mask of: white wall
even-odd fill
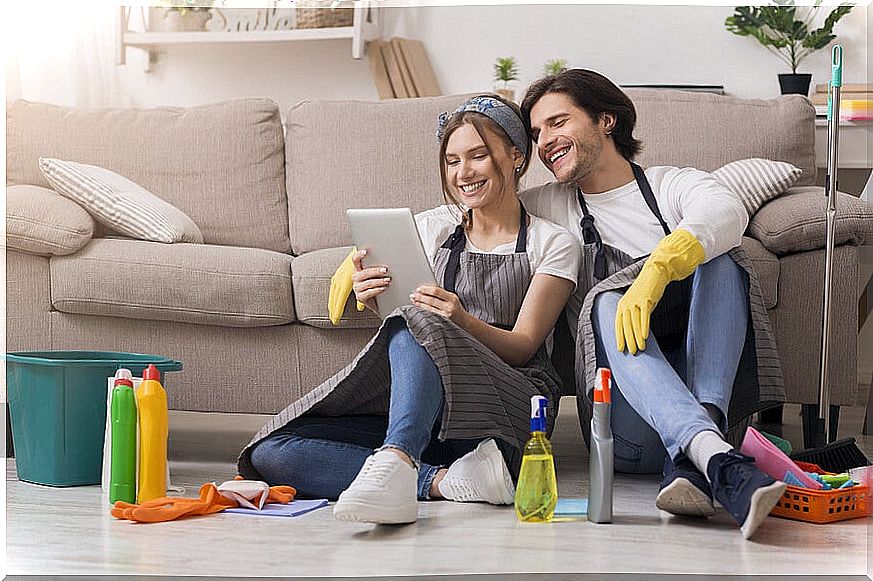
[[[777,73],[792,72],[785,64],[752,39],[735,35],[725,30],[724,19],[733,13],[733,7],[598,5],[569,5],[523,6],[485,6],[433,7],[399,10],[403,13],[385,33],[422,39],[427,47],[443,90],[454,94],[490,88],[491,71],[495,57],[512,55],[518,58],[522,75],[521,88],[540,76],[544,62],[563,57],[570,65],[598,70],[619,84],[707,84],[724,85],[727,92],[741,97],[770,97],[779,95]],[[871,8],[857,5],[837,26],[838,39],[844,46],[844,82],[868,82],[868,32]],[[813,82],[827,82],[830,74],[830,56],[827,48],[814,54],[802,63],[798,72],[813,72]]]
[[[789,71],[783,63],[751,39],[736,36],[726,31],[723,20],[734,11],[729,7],[599,5],[402,7],[382,10],[383,37],[398,35],[423,40],[444,93],[461,93],[492,89],[491,70],[496,56],[517,56],[522,73],[521,88],[539,76],[545,60],[564,57],[571,65],[596,69],[621,84],[662,83],[724,85],[728,93],[746,97],[771,97],[780,94],[776,74]],[[352,60],[349,40],[263,44],[172,47],[166,50],[151,73],[143,73],[144,57],[131,49],[128,65],[121,71],[121,83],[128,102],[136,106],[190,105],[246,96],[267,96],[279,102],[283,110],[301,99],[378,99],[366,59]],[[871,8],[858,5],[836,28],[845,49],[845,82],[869,82],[867,40]],[[829,52],[823,49],[801,64],[801,72],[813,72],[814,82],[826,82],[830,65]]]

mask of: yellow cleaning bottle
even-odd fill
[[[160,382],[160,371],[151,363],[143,372],[143,381],[136,390],[136,395],[139,417],[140,447],[138,488],[137,493],[137,502],[140,503],[166,496],[167,445],[168,435],[168,413],[166,392]]]
[[[531,438],[525,445],[515,498],[515,509],[518,519],[523,522],[548,522],[553,518],[558,496],[553,455],[550,443],[546,436],[546,412],[548,401],[544,396],[532,396],[531,401]]]

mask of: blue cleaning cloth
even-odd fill
[[[560,517],[583,516],[587,515],[588,502],[588,498],[559,498],[556,505],[554,517]]]
[[[799,487],[804,487],[804,485],[791,471],[787,471],[782,479],[784,483],[794,486]]]
[[[328,500],[324,499],[316,499],[314,500],[295,500],[287,504],[277,503],[266,504],[261,510],[257,510],[246,508],[229,508],[222,512],[226,513],[242,514],[252,516],[266,516],[293,517],[302,515],[328,505]]]

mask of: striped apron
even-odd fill
[[[387,416],[390,398],[390,364],[388,356],[388,321],[401,316],[413,336],[432,358],[441,376],[445,398],[438,439],[496,439],[512,472],[518,474],[524,444],[529,437],[530,399],[535,394],[549,398],[548,430],[552,429],[560,392],[560,381],[543,345],[529,362],[519,367],[511,366],[462,328],[441,315],[410,305],[398,308],[385,319],[376,334],[346,367],[274,416],[253,438],[238,457],[238,472],[248,478],[261,479],[251,464],[250,457],[255,445],[288,422],[304,414],[334,416],[375,414]],[[442,279],[444,288],[456,294],[466,311],[487,323],[505,329],[511,329],[515,323],[533,274],[527,255],[527,214],[522,206],[520,227],[514,254],[492,254],[466,251],[466,233],[461,224],[437,251],[434,270],[438,280]]]
[[[647,257],[633,258],[621,251],[603,243],[581,193],[577,193],[583,216],[583,259],[579,283],[585,296],[578,321],[576,344],[575,368],[577,402],[582,430],[587,440],[592,407],[591,400],[597,365],[592,311],[595,298],[602,292],[627,289],[637,277]],[[782,374],[776,346],[757,276],[746,254],[738,247],[730,250],[729,255],[748,275],[750,320],[727,414],[728,432],[726,436],[729,442],[737,444],[752,414],[785,399]],[[692,277],[670,283],[651,316],[650,330],[664,351],[674,350],[684,343],[688,322]],[[636,164],[631,163],[635,178],[645,201],[667,236],[671,232],[660,212],[654,195],[642,168]]]

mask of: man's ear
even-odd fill
[[[612,133],[615,127],[617,120],[617,116],[611,113],[605,112],[601,114],[600,121],[600,125],[606,134]]]

